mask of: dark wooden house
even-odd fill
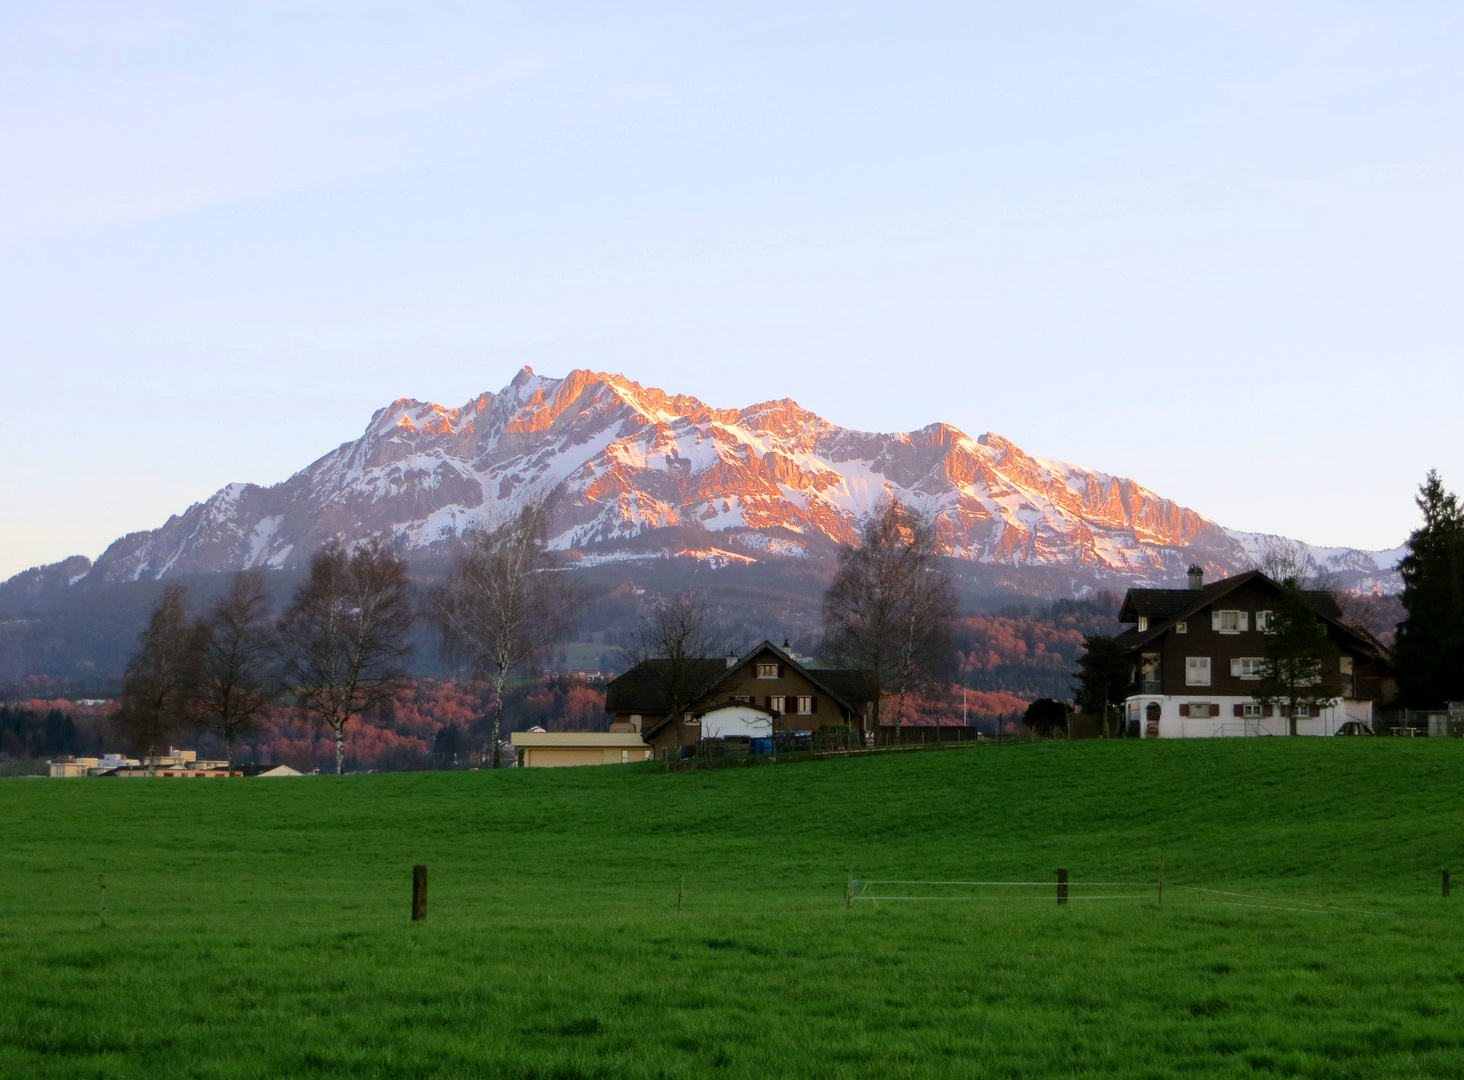
[[[849,727],[862,734],[873,724],[873,679],[865,672],[806,666],[787,651],[766,641],[742,656],[694,659],[681,665],[681,692],[676,693],[677,671],[670,660],[655,659],[642,662],[608,684],[606,707],[614,718],[613,730],[638,732],[661,756],[676,755],[708,738],[749,733],[816,731],[831,725]],[[680,709],[672,709],[677,695],[685,702]]]
[[[1396,685],[1386,648],[1371,635],[1344,622],[1330,593],[1313,593],[1316,609],[1338,654],[1338,671],[1331,674],[1340,684],[1342,695],[1313,714],[1282,717],[1274,707],[1258,704],[1251,695],[1261,676],[1267,621],[1282,588],[1258,569],[1206,584],[1200,567],[1191,567],[1188,589],[1135,588],[1128,591],[1118,618],[1131,625],[1118,638],[1133,658],[1133,680],[1124,709],[1129,733],[1149,737],[1202,737],[1255,734],[1334,734],[1348,723],[1372,725],[1374,706],[1389,704],[1396,696]]]

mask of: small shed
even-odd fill
[[[526,731],[512,733],[511,738],[520,765],[526,767],[548,767],[629,763],[651,759],[652,749],[637,732],[560,732]]]

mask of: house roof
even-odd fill
[[[1217,602],[1244,584],[1259,581],[1279,592],[1281,586],[1262,571],[1252,570],[1214,582],[1200,589],[1129,589],[1118,617],[1121,622],[1136,622],[1141,615],[1149,618],[1149,628],[1141,632],[1134,626],[1116,636],[1116,641],[1128,648],[1136,648],[1149,643],[1170,630],[1175,622],[1182,621]],[[1326,590],[1307,590],[1308,594],[1322,618],[1354,638],[1381,657],[1387,651],[1371,634],[1341,622],[1341,610],[1333,594]]]
[[[662,716],[672,708],[671,685],[674,666],[671,660],[659,658],[643,661],[608,683],[606,694],[606,710],[612,712],[638,712],[648,716]],[[686,682],[688,691],[693,698],[698,698],[729,671],[724,658],[700,658],[689,661]]]

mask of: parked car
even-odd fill
[[[1375,733],[1362,721],[1345,721],[1334,734],[1344,736],[1371,736]]]

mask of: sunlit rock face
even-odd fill
[[[410,554],[449,543],[471,524],[504,522],[531,500],[551,498],[552,545],[561,550],[604,552],[657,528],[690,525],[721,536],[684,552],[722,566],[739,558],[797,558],[813,545],[853,542],[866,516],[887,496],[899,498],[935,517],[941,549],[952,556],[991,563],[1080,566],[1138,576],[1166,575],[1197,559],[1216,571],[1234,570],[1247,560],[1247,545],[1207,519],[1122,478],[1030,455],[994,433],[974,438],[944,423],[905,433],[880,434],[846,430],[786,400],[722,410],[608,374],[577,370],[562,379],[540,377],[525,367],[500,393],[485,393],[456,409],[402,398],[376,413],[364,433],[275,487],[233,484],[155,530],[126,536],[109,547],[91,572],[105,580],[156,578],[178,573],[298,565],[328,539],[388,538]]]

